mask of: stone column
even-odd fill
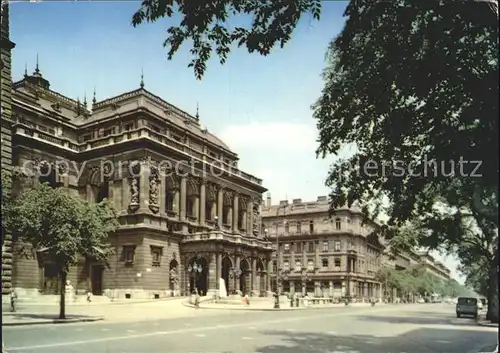
[[[271,292],[272,291],[271,286],[271,275],[273,271],[273,267],[272,262],[273,261],[269,260],[267,262],[267,272],[265,278],[266,276],[266,290],[267,292]]]
[[[291,250],[290,257],[290,263],[291,271],[294,271],[295,269],[295,251],[294,246],[291,246],[290,252]]]
[[[210,296],[214,296],[216,295],[217,287],[217,263],[216,254],[211,252],[210,257],[208,279],[208,291],[207,295]]]
[[[315,268],[321,268],[320,254],[319,247],[319,241],[314,241],[315,249]]]
[[[140,209],[146,210],[149,211],[149,191],[150,187],[149,178],[150,172],[149,174],[149,169],[146,165],[142,165],[141,167],[141,171],[139,181],[139,199]]]
[[[290,294],[294,295],[293,294],[295,293],[295,283],[294,281],[290,281]]]
[[[221,253],[217,253],[217,264],[216,273],[217,289],[221,290],[220,285],[220,280],[222,276],[222,255]],[[226,288],[228,286],[227,282],[226,284]],[[225,289],[228,290],[228,288]]]
[[[122,195],[121,206],[119,209],[126,211],[130,202],[130,188],[129,179],[127,178],[123,178],[122,181]]]
[[[206,196],[206,184],[205,180],[202,180],[200,186],[199,210],[199,221],[200,225],[204,225],[205,224]]]
[[[303,243],[302,250],[302,268],[306,268],[304,269],[308,270],[308,264],[306,248],[307,243]]]
[[[166,210],[166,194],[167,190],[166,185],[166,181],[164,177],[161,177],[161,173],[159,173],[160,177],[159,179],[160,183],[159,192],[159,210],[160,214],[165,214]]]
[[[253,199],[251,198],[249,198],[247,205],[247,212],[246,216],[247,220],[246,232],[248,236],[254,235],[253,234]]]
[[[86,184],[86,200],[89,202],[93,202],[95,199],[93,193],[92,186],[90,184]]]
[[[333,281],[329,281],[329,297],[333,297],[334,295],[334,288]]]
[[[222,187],[219,187],[218,191],[217,200],[217,207],[218,225],[219,229],[222,229],[223,211],[223,202],[224,192]]]
[[[238,226],[239,210],[239,195],[235,193],[233,200],[233,222],[232,224],[233,228],[233,232],[239,232]]]
[[[180,220],[183,221],[186,219],[186,202],[187,192],[186,177],[182,176],[184,177],[181,177],[180,188]]]
[[[177,186],[174,191],[173,200],[173,211],[176,213],[177,217],[180,217],[180,213],[181,205],[180,207],[181,201],[180,192],[180,188],[181,187]]]
[[[239,278],[235,278],[235,290],[238,291],[240,290],[240,277],[245,275],[242,273]],[[236,256],[235,267],[236,270],[239,270],[240,268],[240,260],[241,262],[240,256]]]
[[[258,295],[257,276],[257,260],[256,258],[252,258],[252,264],[251,283],[251,291],[253,295]]]

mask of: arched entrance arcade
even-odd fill
[[[251,287],[251,272],[250,265],[247,259],[242,259],[240,262],[240,266],[241,274],[239,279],[239,283],[240,291],[241,291],[243,295],[248,294],[250,295]]]
[[[232,294],[234,289],[233,290],[233,286],[231,283],[231,270],[233,266],[231,259],[229,257],[225,256],[222,260],[221,265],[221,278],[223,279],[226,292],[225,295],[227,295]],[[221,292],[221,297],[225,294]],[[222,291],[223,292],[222,288],[220,288]]]

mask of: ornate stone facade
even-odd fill
[[[379,239],[373,232],[379,226],[375,223],[365,219],[358,206],[341,208],[330,214],[327,196],[318,197],[317,201],[305,202],[296,198],[290,205],[288,201],[282,201],[277,205],[271,205],[271,200],[269,195],[262,209],[262,222],[269,239],[276,250],[276,235],[278,235],[278,259],[273,259],[273,289],[276,288],[276,273],[278,268],[287,275],[283,282],[283,291],[307,293],[311,296],[348,297],[360,299],[381,298],[384,292],[383,285],[377,281],[375,276],[382,263],[393,267],[398,270],[425,263],[429,271],[444,279],[449,279],[450,271],[443,264],[436,262],[428,255],[414,253],[400,254],[394,259],[388,258],[383,239]]]
[[[192,116],[142,88],[99,102],[94,98],[90,109],[85,102],[71,99],[53,91],[37,65],[34,73],[13,84],[14,110],[14,162],[25,169],[29,166],[25,183],[49,182],[56,187],[66,187],[73,193],[93,202],[108,198],[117,210],[121,226],[117,234],[109,237],[116,253],[110,259],[110,269],[104,269],[102,264],[82,260],[70,273],[69,278],[77,290],[91,289],[95,295],[106,294],[113,297],[159,297],[189,293],[196,288],[204,293],[217,291],[222,278],[228,290],[260,294],[268,291],[270,278],[267,273],[271,259],[271,248],[261,232],[258,208],[252,200],[261,200],[264,189],[261,180],[236,168],[238,156],[213,134],[200,127],[198,116]],[[52,269],[50,260],[38,255],[37,259],[15,258],[13,285],[21,291],[54,293],[57,278]],[[47,163],[49,171],[41,173],[41,163]]]
[[[287,292],[296,292],[313,296],[364,298],[381,298],[381,285],[375,280],[375,274],[381,263],[384,247],[373,233],[377,224],[370,222],[363,223],[363,215],[358,207],[338,209],[333,216],[329,216],[329,205],[326,197],[319,197],[315,202],[304,202],[300,199],[295,199],[292,204],[282,200],[279,205],[271,205],[269,197],[262,210],[263,225],[266,229],[272,243],[276,245],[276,235],[278,235],[278,260],[274,260],[274,269],[279,268],[289,273],[283,283],[283,290]]]
[[[12,88],[11,81],[11,51],[16,45],[10,41],[9,20],[9,6],[8,2],[2,0],[0,8],[1,12],[1,70],[0,82],[1,100],[1,162],[2,174],[10,174],[12,163],[12,140],[11,127],[12,103],[11,92]],[[2,294],[9,294],[11,289],[12,271],[12,238],[10,234],[2,234],[2,272],[1,276],[2,286]],[[3,189],[2,193],[11,191]]]

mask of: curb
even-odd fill
[[[345,305],[339,306],[326,306],[322,307],[318,306],[313,307],[283,308],[276,309],[271,307],[272,308],[258,308],[238,307],[236,304],[234,308],[222,307],[209,307],[203,306],[201,302],[199,308],[197,309],[214,310],[239,311],[248,311],[246,312],[259,311],[290,311],[313,310],[319,310],[332,309],[345,308]],[[181,304],[187,307],[195,308],[194,305],[187,302],[184,302]],[[353,308],[359,308],[366,307],[368,306],[347,306]]]
[[[72,323],[91,322],[101,321],[104,320],[104,317],[89,317],[85,318],[80,318],[58,319],[52,319],[40,321],[28,322],[14,322],[8,323],[2,322],[2,326],[23,326],[51,324],[68,324]]]
[[[75,303],[66,303],[66,307],[87,307],[102,306],[125,305],[144,304],[149,303],[164,302],[185,299],[188,297],[182,296],[178,297],[170,297],[157,299],[133,300],[126,301],[128,300],[113,301],[92,303],[83,302]],[[52,307],[50,306],[55,306],[59,307],[60,303],[57,302],[53,303],[21,302],[18,302],[18,307],[45,306]],[[2,308],[4,307],[11,306],[8,304],[2,303]]]
[[[476,323],[480,326],[487,327],[498,328],[499,326],[499,324],[498,323],[484,322],[478,322]]]

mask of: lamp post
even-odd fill
[[[214,217],[215,224],[215,228],[216,230],[220,230],[219,224],[218,219],[219,221],[219,217],[217,216]]]
[[[203,269],[201,265],[194,262],[193,265],[189,265],[188,267],[188,271],[193,279],[193,284],[195,288],[193,289],[197,290],[197,282],[199,274],[203,271]],[[192,292],[192,287],[191,290]]]
[[[290,269],[279,269],[277,270],[276,279],[277,290],[276,292],[274,308],[279,310],[280,306],[280,301],[279,299],[283,282],[287,280],[290,273]]]
[[[236,293],[236,283],[237,279],[239,279],[242,274],[242,273],[241,269],[236,269],[232,267],[229,270],[229,275],[233,280],[233,291],[235,295]]]
[[[276,277],[276,289],[274,309],[280,309],[280,303],[279,299],[282,282],[288,278],[288,274],[290,273],[289,269],[282,269],[281,267],[279,249],[279,226],[280,222],[276,222],[276,262],[277,266]],[[282,206],[278,206],[276,216],[279,217],[279,213],[280,209],[283,209],[283,218],[286,214],[286,209],[287,205],[285,204]],[[283,223],[285,230],[287,222],[284,218]]]

